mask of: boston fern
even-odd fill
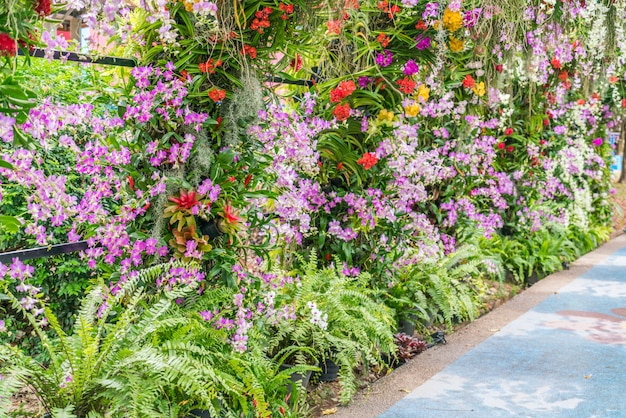
[[[451,326],[454,321],[473,320],[477,317],[480,301],[478,297],[482,286],[481,277],[489,273],[484,271],[486,265],[492,266],[496,273],[502,269],[494,258],[485,259],[478,247],[471,245],[465,245],[453,253],[440,260],[428,263],[422,263],[414,265],[401,274],[399,280],[406,292],[403,296],[413,302],[411,313],[415,314],[422,322],[429,323],[435,321]]]
[[[355,368],[361,363],[379,363],[381,353],[395,353],[393,330],[395,325],[393,317],[389,309],[375,301],[376,291],[366,288],[371,278],[366,274],[362,274],[355,278],[346,277],[338,266],[319,269],[316,255],[313,251],[308,262],[301,260],[300,283],[286,288],[282,296],[284,304],[293,304],[298,318],[294,321],[283,321],[268,332],[270,353],[290,347],[306,348],[301,356],[294,359],[300,363],[313,360],[306,356],[312,348],[316,360],[332,359],[339,367],[339,381],[341,386],[340,401],[347,404],[357,390],[356,383]]]
[[[0,381],[0,414],[5,415],[10,405],[11,394],[27,386],[34,392],[46,410],[56,416],[73,417],[144,417],[148,416],[171,417],[185,416],[192,408],[208,409],[216,416],[232,416],[226,409],[217,410],[221,397],[238,398],[245,404],[242,393],[243,385],[235,378],[214,367],[214,363],[224,363],[230,360],[188,341],[164,341],[156,337],[163,328],[192,327],[194,319],[189,316],[172,314],[177,311],[176,300],[197,291],[197,282],[167,291],[160,291],[143,284],[152,284],[172,268],[189,267],[174,261],[145,269],[123,284],[118,293],[107,298],[108,309],[102,310],[103,288],[98,286],[87,296],[77,318],[72,335],[65,334],[51,310],[45,307],[45,315],[57,338],[49,338],[29,311],[22,311],[34,328],[50,358],[50,364],[43,365],[14,347],[0,345],[0,373],[4,377]],[[22,308],[16,297],[6,291],[17,310]]]

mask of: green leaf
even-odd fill
[[[19,231],[22,224],[16,217],[5,215],[0,215],[0,228],[4,229],[8,233],[12,233],[10,234],[16,233]]]
[[[1,159],[0,160],[0,167],[2,168],[13,169],[13,166],[9,163]]]

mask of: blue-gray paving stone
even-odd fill
[[[626,417],[626,246],[573,281],[470,351],[412,392],[380,416],[384,418],[447,417],[585,417]]]

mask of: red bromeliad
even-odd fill
[[[167,198],[169,200],[177,205],[176,210],[187,210],[192,208],[200,202],[197,198],[197,193],[193,190],[188,191],[182,190],[180,192],[180,197],[176,198],[171,196]]]
[[[239,217],[237,212],[233,207],[229,205],[225,205],[224,208],[223,212],[224,216],[224,219],[227,223],[232,224],[236,223],[240,221],[240,217]]]

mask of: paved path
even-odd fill
[[[562,287],[558,287],[540,303],[500,329],[493,329],[493,335],[463,355],[381,414],[380,418],[425,417],[626,417],[626,241],[622,235],[614,242],[608,257],[600,257],[595,265],[577,276]],[[365,413],[363,417],[376,416]]]

